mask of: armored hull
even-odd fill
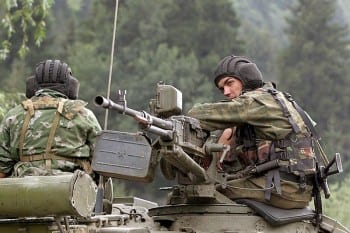
[[[241,204],[236,203],[230,204],[182,204],[158,206],[156,203],[133,197],[121,198],[113,198],[112,208],[102,213],[94,213],[91,207],[91,193],[94,193],[89,179],[83,178],[80,182],[74,174],[69,181],[67,177],[45,177],[46,184],[59,181],[56,186],[63,190],[71,190],[60,194],[58,198],[49,200],[60,200],[62,207],[49,206],[37,208],[28,201],[26,206],[12,201],[13,209],[7,207],[2,209],[0,224],[0,232],[13,233],[23,232],[28,233],[62,233],[66,232],[81,233],[130,233],[185,232],[199,233],[220,232],[227,233],[264,232],[296,232],[300,233],[325,232],[350,232],[336,221],[325,216],[318,229],[313,222],[313,211],[309,209],[287,211],[269,207],[261,203],[249,202],[249,200],[241,200]],[[50,192],[37,191],[41,186],[30,184],[22,185],[21,192],[25,186],[28,193],[37,193],[37,198],[45,201],[45,196]],[[9,178],[0,182],[0,185],[19,187],[21,178]],[[74,209],[70,203],[80,203]],[[82,191],[80,184],[89,187]],[[26,177],[23,181],[27,181],[30,177]],[[31,177],[38,181],[38,177]],[[80,190],[78,195],[76,189]],[[39,202],[32,202],[36,205]],[[90,189],[90,194],[86,192]],[[11,180],[15,181],[12,185]],[[83,209],[84,211],[76,211]]]
[[[254,210],[243,204],[197,205],[178,205],[154,207],[149,209],[145,206],[150,206],[150,202],[145,201],[137,198],[123,198],[124,203],[114,203],[112,213],[108,214],[94,214],[90,217],[86,218],[75,216],[29,217],[13,218],[4,218],[0,220],[0,232],[53,233],[65,232],[80,233],[148,233],[171,232],[211,233],[216,232],[228,233],[263,232],[309,233],[316,232],[349,232],[347,229],[328,217],[325,216],[319,230],[314,226],[310,220],[303,220],[282,224],[270,223],[264,218],[258,215]]]

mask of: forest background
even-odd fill
[[[128,106],[141,110],[148,110],[148,100],[154,97],[156,82],[161,81],[173,85],[183,92],[184,114],[194,103],[216,101],[223,98],[213,85],[213,71],[217,63],[222,57],[233,54],[249,56],[261,69],[265,80],[275,82],[280,90],[288,91],[314,119],[321,134],[323,146],[330,159],[337,151],[342,155],[344,172],[329,179],[332,195],[329,200],[324,201],[326,213],[350,227],[350,153],[350,122],[348,116],[350,112],[350,96],[349,47],[350,37],[348,26],[350,19],[350,2],[345,0],[275,0],[271,1],[255,0],[236,1],[232,0],[138,0],[120,0],[119,5],[115,51],[111,89],[113,98],[118,89],[127,90]],[[105,111],[93,105],[93,100],[96,95],[105,95],[107,90],[114,18],[115,1],[109,0],[34,0],[0,1],[0,17],[2,21],[0,33],[1,48],[0,53],[0,115],[19,100],[25,89],[25,79],[32,74],[37,63],[46,59],[59,59],[67,62],[80,82],[80,98],[89,102],[88,107],[94,111],[103,127]],[[155,182],[146,185],[114,180],[116,195],[135,195],[158,202],[164,201],[166,193],[158,188],[172,184],[162,178],[157,178]],[[110,111],[108,125],[108,129],[137,131],[133,121]]]

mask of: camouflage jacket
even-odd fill
[[[95,138],[101,128],[94,114],[90,110],[85,107],[87,103],[80,100],[71,100],[61,93],[47,89],[42,89],[37,92],[35,96],[30,99],[33,103],[49,99],[64,102],[63,107],[53,139],[50,152],[55,155],[72,158],[76,158],[91,159]],[[12,109],[5,115],[0,127],[0,172],[11,174],[15,168],[15,174],[17,168],[22,170],[28,167],[44,167],[45,161],[39,161],[21,162],[19,152],[21,133],[27,112],[24,108],[25,102],[20,105],[18,105]],[[35,110],[33,115],[30,119],[24,138],[22,150],[22,156],[27,157],[31,155],[44,155],[48,142],[49,134],[57,108],[48,108],[44,107]],[[66,161],[58,162],[53,160],[52,165],[52,169],[65,170],[69,171],[76,165],[72,162]]]
[[[198,104],[194,105],[188,114],[192,117],[197,118],[200,122],[202,127],[207,130],[211,131],[219,129],[223,129],[235,126],[240,126],[244,124],[249,124],[253,126],[256,134],[256,139],[269,140],[273,140],[284,139],[288,134],[292,132],[292,127],[279,104],[267,90],[267,88],[272,88],[272,83],[267,83],[261,88],[243,94],[231,101],[225,102]],[[301,117],[292,104],[284,97],[283,93],[278,92],[278,96],[283,99],[293,119],[301,130],[301,134],[308,135],[307,128]]]

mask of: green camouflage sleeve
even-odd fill
[[[85,142],[89,145],[90,151],[90,157],[92,156],[95,146],[96,138],[99,131],[101,131],[101,127],[96,117],[92,111],[88,109],[86,109],[86,123],[89,127],[90,129],[88,132],[87,138],[87,142]]]
[[[10,129],[11,125],[16,123],[20,120],[21,116],[20,118],[21,113],[17,110],[20,108],[14,108],[9,111],[4,117],[0,126],[0,172],[5,173],[10,173],[13,167],[17,162],[18,158],[14,157],[13,154],[14,154],[11,148],[11,136]],[[18,137],[20,136],[18,135],[14,135],[14,136]]]
[[[204,129],[212,131],[212,130],[223,129],[235,126],[243,123],[247,121],[247,107],[249,104],[250,100],[245,98],[240,99],[227,102],[209,103],[202,104],[198,104],[194,105],[192,109],[188,113],[188,115],[197,119],[200,121],[201,125]]]
[[[256,91],[248,92],[231,101],[227,102],[200,104],[195,105],[189,112],[189,116],[193,117],[199,120],[202,128],[211,131],[219,129],[223,129],[235,126],[239,126],[246,123],[255,127],[255,133],[258,138],[269,140],[279,139],[283,138],[292,131],[292,127],[280,106],[268,92],[258,90]],[[291,114],[295,117],[295,121],[304,134],[306,131],[305,125],[300,117],[290,102],[285,101]]]

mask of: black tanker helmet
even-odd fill
[[[247,58],[242,56],[237,56],[231,55],[222,59],[218,64],[214,73],[215,77],[214,81],[216,86],[218,87],[218,84],[221,79],[228,76],[230,77],[234,77],[238,79],[242,82],[243,87],[243,91],[250,91],[263,86],[262,74],[256,64],[252,62]]]
[[[37,66],[35,70],[35,75],[27,78],[26,85],[26,95],[28,99],[34,96],[36,91],[41,89],[46,88],[58,91],[66,95],[70,99],[77,99],[79,90],[79,81],[72,76],[72,72],[70,67],[65,63],[58,60],[47,60],[40,62]]]

